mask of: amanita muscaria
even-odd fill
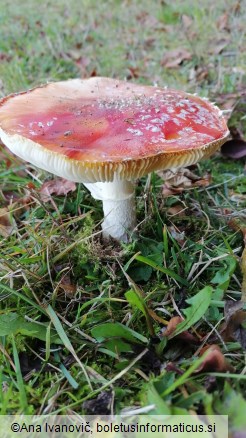
[[[218,108],[202,98],[176,90],[150,86],[145,86],[108,78],[94,77],[86,80],[75,79],[47,84],[25,92],[8,96],[0,100],[0,136],[4,144],[19,157],[49,172],[75,182],[82,182],[96,199],[102,200],[104,213],[103,234],[125,242],[136,224],[136,215],[134,189],[134,181],[150,172],[162,169],[172,169],[192,164],[212,154],[227,140],[229,132],[222,114]]]

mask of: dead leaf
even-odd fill
[[[236,302],[228,300],[225,304],[225,308],[224,312],[225,316],[225,322],[221,329],[221,333],[223,338],[226,342],[235,341],[239,342],[244,349],[246,349],[246,329],[245,325],[246,321],[246,312],[242,309],[244,305],[244,301],[236,301]]]
[[[184,319],[179,316],[175,316],[170,319],[166,328],[162,332],[162,336],[168,337],[169,336],[174,332],[178,324],[182,322],[183,320]]]
[[[223,354],[219,346],[215,344],[210,345],[203,347],[200,352],[201,357],[206,351],[208,353],[207,354],[202,363],[196,370],[195,373],[208,372],[225,372],[230,371],[230,372],[234,371],[234,369],[226,359]]]
[[[6,238],[12,234],[15,228],[15,222],[8,208],[4,207],[5,208],[0,208],[0,235]]]
[[[2,52],[0,52],[0,61],[4,61],[8,62],[11,61],[12,57],[10,54]]]
[[[192,188],[202,186],[207,186],[211,183],[211,178],[209,174],[207,174],[202,178],[197,175],[187,168],[181,168],[174,172],[170,170],[164,171],[159,171],[158,174],[165,182],[162,189],[162,192],[165,197],[170,196],[174,194],[180,193],[184,190],[188,188]]]
[[[69,273],[65,273],[67,274],[64,274],[60,282],[59,283],[59,289],[62,289],[65,293],[67,295],[71,297],[72,297],[75,295],[77,288],[77,286],[71,282],[70,274]]]
[[[148,312],[151,317],[152,318],[156,321],[164,325],[167,325],[168,324],[166,320],[161,317],[157,315],[155,311],[149,308],[147,310]]]
[[[243,235],[244,240],[246,243],[246,226],[245,222],[241,220],[238,218],[232,218],[228,223],[228,225],[232,230],[237,231],[241,231]]]
[[[176,242],[178,242],[181,246],[184,245],[185,241],[185,231],[180,232],[178,229],[173,226],[169,226],[167,227],[170,234]]]
[[[168,215],[173,216],[184,216],[185,214],[186,207],[184,207],[184,205],[180,203],[174,205],[173,206],[168,208],[167,211]]]
[[[209,66],[205,66],[197,65],[196,66],[190,69],[189,76],[189,81],[192,81],[201,82],[207,79],[209,75]]]
[[[127,76],[127,80],[135,79],[139,78],[139,77],[141,74],[140,69],[137,67],[130,67],[132,66],[128,67],[127,69],[129,72],[129,74]]]
[[[218,30],[222,31],[224,30],[228,32],[230,31],[229,22],[229,14],[226,12],[220,16],[216,22],[218,29]]]
[[[209,51],[209,54],[215,55],[219,55],[228,45],[230,43],[230,39],[228,38],[222,38],[224,39],[219,39],[221,40],[211,42],[211,47]]]
[[[58,195],[66,195],[70,192],[72,191],[72,192],[76,190],[76,185],[74,182],[61,178],[57,179],[55,179],[48,181],[44,183],[43,184],[40,190],[41,198],[43,202],[49,202],[52,197],[51,194]]]
[[[181,17],[181,19],[184,29],[187,30],[190,28],[193,23],[193,20],[191,16],[184,14]]]
[[[164,183],[162,189],[162,193],[164,197],[165,198],[178,194],[183,191],[183,189],[177,188],[171,188],[168,183]]]
[[[190,60],[192,59],[192,55],[187,49],[181,48],[177,49],[166,52],[161,63],[161,65],[167,68],[178,68],[180,64],[181,64],[185,61]]]
[[[165,327],[161,334],[164,337],[169,337],[175,330],[178,324],[180,324],[183,320],[184,319],[179,316],[175,316],[170,319],[166,328]],[[184,331],[176,336],[176,338],[180,339],[186,342],[193,343],[193,344],[198,342],[197,338],[193,335],[187,331]]]
[[[230,140],[223,144],[221,148],[221,152],[223,156],[235,159],[240,159],[246,156],[246,143],[243,139],[239,139],[235,138],[231,140]]]
[[[226,93],[214,96],[214,100],[215,99],[217,104],[223,109],[234,109],[240,102],[245,103],[246,101],[246,90],[244,86],[238,86],[236,92],[230,93]]]

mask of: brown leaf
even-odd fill
[[[178,229],[173,226],[168,226],[168,230],[170,234],[176,242],[178,242],[181,246],[184,245],[185,241],[185,231],[180,232]]]
[[[205,346],[200,352],[201,357],[206,351],[208,353],[207,354],[202,363],[196,370],[195,373],[208,372],[225,372],[230,371],[231,373],[234,369],[228,362],[225,358],[219,346],[215,344],[211,344],[213,345]]]
[[[10,54],[2,52],[0,52],[0,61],[7,61],[7,62],[11,61],[12,57]]]
[[[229,32],[230,31],[229,22],[229,14],[226,12],[220,16],[216,22],[217,26],[220,31],[222,31],[224,30]]]
[[[242,221],[238,218],[233,218],[228,222],[228,226],[232,229],[236,231],[241,231],[243,235],[243,237],[246,243],[246,225],[244,221]]]
[[[167,337],[169,337],[175,330],[178,324],[180,324],[183,320],[184,319],[179,316],[175,316],[170,319],[167,326],[162,332],[162,336]],[[189,331],[184,331],[176,336],[176,338],[180,339],[186,342],[193,343],[197,343],[197,338],[193,335],[188,332]]]
[[[222,155],[223,155],[230,158],[236,159],[240,159],[246,156],[246,143],[243,139],[239,139],[235,138],[233,139],[228,141],[222,145],[221,150]]]
[[[162,324],[165,325],[167,325],[167,321],[158,315],[157,315],[155,311],[149,308],[147,310],[149,314],[151,317],[152,318],[156,321],[157,321]]]
[[[192,81],[201,82],[207,79],[209,75],[209,66],[204,66],[198,65],[190,69],[189,76],[189,81]]]
[[[70,273],[70,272],[65,271],[67,272],[64,272],[58,286],[59,286],[59,289],[62,289],[65,293],[66,295],[71,296],[71,297],[75,295],[77,288],[77,286],[76,285],[72,283]],[[59,267],[56,267],[56,271],[59,271]]]
[[[228,300],[225,302],[224,313],[226,323],[228,323],[233,315],[234,315],[240,310],[243,308],[243,304],[242,301],[236,301]]]
[[[178,48],[180,49],[177,49],[166,52],[161,63],[161,65],[167,68],[176,68],[185,61],[190,60],[192,59],[192,55],[188,50],[183,48]]]
[[[162,192],[165,197],[175,194],[179,193],[188,188],[203,186],[207,186],[211,183],[211,178],[209,174],[207,174],[202,178],[198,176],[189,169],[187,168],[181,168],[174,172],[170,170],[164,171],[159,171],[158,174],[165,182],[163,186],[163,190]]]
[[[183,204],[179,203],[174,205],[173,206],[168,208],[167,211],[168,215],[173,216],[181,216],[185,215],[185,209],[186,209]]]
[[[139,77],[141,73],[139,68],[137,67],[131,67],[131,66],[127,68],[129,72],[129,74],[127,76],[127,80],[135,79],[139,78]]]
[[[12,234],[15,228],[15,222],[9,211],[9,209],[4,207],[5,208],[0,208],[0,235],[6,238]]]
[[[193,23],[193,20],[191,16],[184,14],[181,17],[181,19],[184,29],[187,30],[190,28]]]
[[[76,285],[72,284],[65,278],[66,279],[62,279],[62,280],[59,284],[59,288],[63,290],[64,291],[66,295],[73,297],[75,294],[77,289]]]
[[[61,178],[57,179],[55,179],[48,181],[44,183],[43,184],[40,190],[41,198],[43,202],[47,202],[52,198],[51,194],[58,195],[66,195],[70,192],[76,190],[76,185],[74,182]]]
[[[236,106],[240,101],[244,103],[246,102],[246,90],[244,86],[238,86],[235,92],[231,93],[225,93],[218,95],[214,96],[218,105],[223,109],[232,109],[236,107]]]
[[[225,305],[225,322],[221,329],[221,333],[223,338],[226,342],[236,341],[240,343],[243,349],[246,349],[246,328],[244,327],[246,322],[246,312],[242,309],[244,305],[244,301],[236,301],[236,302],[228,300]]]
[[[209,54],[216,55],[220,54],[228,45],[230,43],[230,39],[228,38],[222,38],[224,39],[219,39],[221,40],[211,42],[211,49],[209,50]]]
[[[163,336],[167,337],[171,335],[175,330],[178,324],[182,322],[183,320],[184,319],[179,316],[175,316],[170,319],[167,326],[162,333]]]

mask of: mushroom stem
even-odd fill
[[[134,182],[129,181],[119,180],[115,178],[113,182],[106,182],[86,183],[84,184],[94,198],[103,201],[104,220],[102,224],[103,234],[104,239],[106,239],[110,236],[119,241],[123,241],[127,242],[129,239],[129,231],[133,230],[136,224],[135,192]]]

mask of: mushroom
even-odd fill
[[[94,77],[86,80],[77,79],[47,84],[21,93],[8,96],[0,100],[0,136],[4,144],[16,155],[49,172],[75,182],[83,182],[94,198],[103,201],[104,219],[102,226],[104,238],[111,236],[117,240],[127,241],[129,234],[136,225],[136,215],[134,189],[135,180],[153,171],[164,169],[172,169],[193,164],[216,151],[227,139],[229,133],[224,119],[220,110],[205,99],[180,91],[164,88],[140,85],[108,78]]]

